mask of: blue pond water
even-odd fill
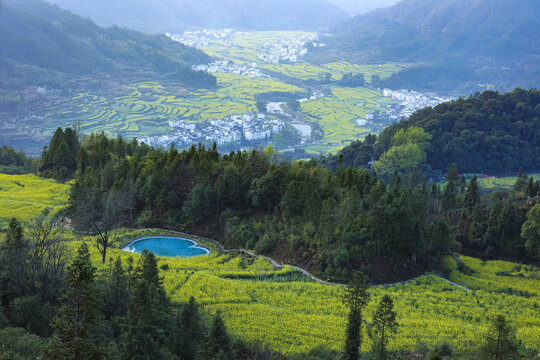
[[[206,255],[211,252],[207,249],[202,247],[198,247],[196,242],[188,239],[156,236],[154,237],[150,237],[142,238],[134,241],[122,250],[136,253],[140,253],[144,250],[148,250],[156,255],[174,257],[190,257],[200,255]]]

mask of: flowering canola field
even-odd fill
[[[278,271],[262,258],[254,259],[240,255],[222,254],[211,244],[204,242],[200,244],[211,249],[211,255],[183,259],[159,257],[159,266],[168,264],[162,272],[164,287],[174,303],[185,303],[192,295],[210,314],[221,310],[230,333],[252,343],[261,343],[286,354],[305,353],[320,346],[338,350],[342,348],[346,321],[347,310],[341,302],[343,287],[326,285],[309,281],[295,270],[286,266]],[[484,261],[462,255],[462,261],[471,271],[471,276],[456,272],[450,274],[450,279],[471,289],[466,291],[433,275],[425,275],[414,281],[400,285],[370,288],[371,298],[364,318],[370,320],[380,297],[387,294],[393,298],[398,315],[399,328],[397,334],[392,337],[389,344],[391,350],[413,350],[418,342],[434,344],[447,338],[457,351],[468,351],[480,345],[487,329],[488,318],[498,314],[504,314],[517,331],[517,336],[525,346],[540,350],[540,272],[538,268],[502,261]],[[167,231],[155,231],[150,233],[126,233],[125,240],[150,235],[167,235]],[[363,351],[370,351],[370,344],[367,329],[364,327]]]

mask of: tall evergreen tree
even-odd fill
[[[28,273],[29,271],[27,263],[28,257],[28,242],[24,239],[22,227],[17,219],[15,217],[11,218],[5,238],[5,241],[0,242],[0,292],[3,301],[5,305],[14,298],[23,295],[28,288]]]
[[[484,356],[488,359],[500,360],[501,359],[514,358],[517,354],[517,349],[512,337],[512,329],[503,315],[499,315],[492,319],[484,344],[482,348]]]
[[[486,255],[488,255],[498,248],[500,241],[500,234],[499,223],[500,215],[502,212],[502,205],[500,201],[498,201],[492,206],[487,222],[487,228],[483,238],[483,244],[486,249]]]
[[[115,316],[120,316],[125,315],[129,301],[129,292],[127,279],[120,256],[118,256],[110,268],[109,275],[106,281],[104,291],[103,312],[107,320]]]
[[[382,360],[386,358],[386,344],[388,333],[395,332],[398,325],[396,318],[396,313],[394,309],[393,301],[389,295],[385,295],[380,301],[374,314],[372,322],[377,336],[377,347],[375,351],[379,360]]]
[[[534,178],[531,175],[528,180],[525,189],[525,194],[530,198],[531,198],[535,197],[537,192],[535,186]]]
[[[92,330],[99,320],[99,300],[97,289],[95,285],[95,268],[91,262],[88,248],[84,242],[78,250],[77,254],[72,263],[68,266],[66,278],[66,286],[63,297],[61,298],[62,304],[58,307],[56,316],[51,323],[57,336],[51,345],[45,350],[44,357],[48,359],[103,359],[106,355],[92,337]]]
[[[478,203],[474,208],[472,214],[472,219],[471,226],[469,232],[469,243],[476,247],[480,247],[483,242],[483,238],[486,231],[486,220],[483,209]]]
[[[220,313],[218,311],[214,316],[211,325],[201,352],[199,355],[199,360],[232,360],[233,357],[231,341]]]
[[[173,352],[182,359],[187,360],[195,360],[198,353],[201,343],[204,338],[204,330],[203,320],[198,306],[193,297],[190,297],[189,302],[182,307],[174,322],[171,340],[171,344],[173,348]]]
[[[456,163],[452,163],[447,173],[446,177],[449,182],[452,181],[455,183],[459,180],[459,172],[457,168]]]
[[[345,289],[343,300],[344,304],[349,308],[348,320],[346,332],[345,347],[342,356],[342,360],[358,360],[360,355],[360,350],[362,339],[362,312],[369,300],[369,296],[368,287],[362,274],[355,273],[351,282]]]
[[[535,204],[527,213],[527,219],[522,226],[521,231],[521,236],[526,240],[525,247],[529,254],[535,258],[540,259],[540,204]]]
[[[147,251],[143,251],[137,273],[136,282],[134,286],[134,290],[128,310],[127,323],[127,330],[124,335],[123,346],[123,354],[126,359],[135,360],[152,360],[163,359],[167,356],[167,352],[164,346],[166,338],[169,318],[169,304],[160,280],[156,260],[154,255]]]
[[[527,184],[527,175],[524,175],[521,168],[520,168],[517,176],[516,181],[513,188],[513,192],[518,193],[518,192],[522,192],[524,191]]]
[[[471,211],[478,203],[480,199],[477,178],[475,175],[470,181],[467,187],[467,188],[464,201],[465,201],[465,207],[466,207]]]
[[[432,255],[440,258],[446,255],[450,252],[450,230],[448,224],[444,218],[440,218],[433,221],[431,225],[431,247]]]

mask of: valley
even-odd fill
[[[43,144],[57,128],[78,124],[83,134],[104,131],[107,136],[121,135],[127,138],[135,138],[154,146],[186,148],[193,144],[201,143],[211,146],[215,141],[224,152],[252,146],[264,147],[272,143],[276,149],[294,151],[301,157],[317,157],[330,151],[335,151],[369,133],[378,133],[386,126],[396,122],[416,109],[452,99],[421,93],[413,96],[376,88],[377,82],[407,68],[408,64],[392,63],[368,65],[357,65],[342,61],[320,65],[304,62],[301,58],[311,47],[325,45],[317,41],[318,34],[306,32],[238,32],[230,30],[188,32],[181,35],[167,34],[174,40],[189,45],[196,45],[215,60],[211,63],[192,66],[194,70],[207,71],[216,77],[216,87],[196,89],[171,80],[146,78],[146,82],[133,82],[128,74],[116,78],[102,77],[98,81],[80,79],[65,91],[45,86],[27,88],[22,96],[27,105],[24,112],[4,114],[3,129],[14,137],[6,136],[5,144],[22,146],[29,154],[38,155]],[[231,118],[256,118],[262,113],[266,121],[233,125]],[[352,86],[341,84],[343,76],[359,76],[359,83]],[[305,128],[304,134],[293,135],[298,124]],[[170,126],[185,121],[186,128]],[[272,139],[285,128],[278,142]],[[431,99],[428,104],[425,95]]]

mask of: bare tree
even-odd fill
[[[52,299],[57,296],[63,282],[66,263],[69,259],[69,252],[62,235],[62,230],[58,225],[58,219],[48,216],[48,210],[41,215],[41,216],[30,223],[25,230],[29,239],[29,252],[28,256],[29,264],[29,276],[30,286],[38,292],[43,300]]]

